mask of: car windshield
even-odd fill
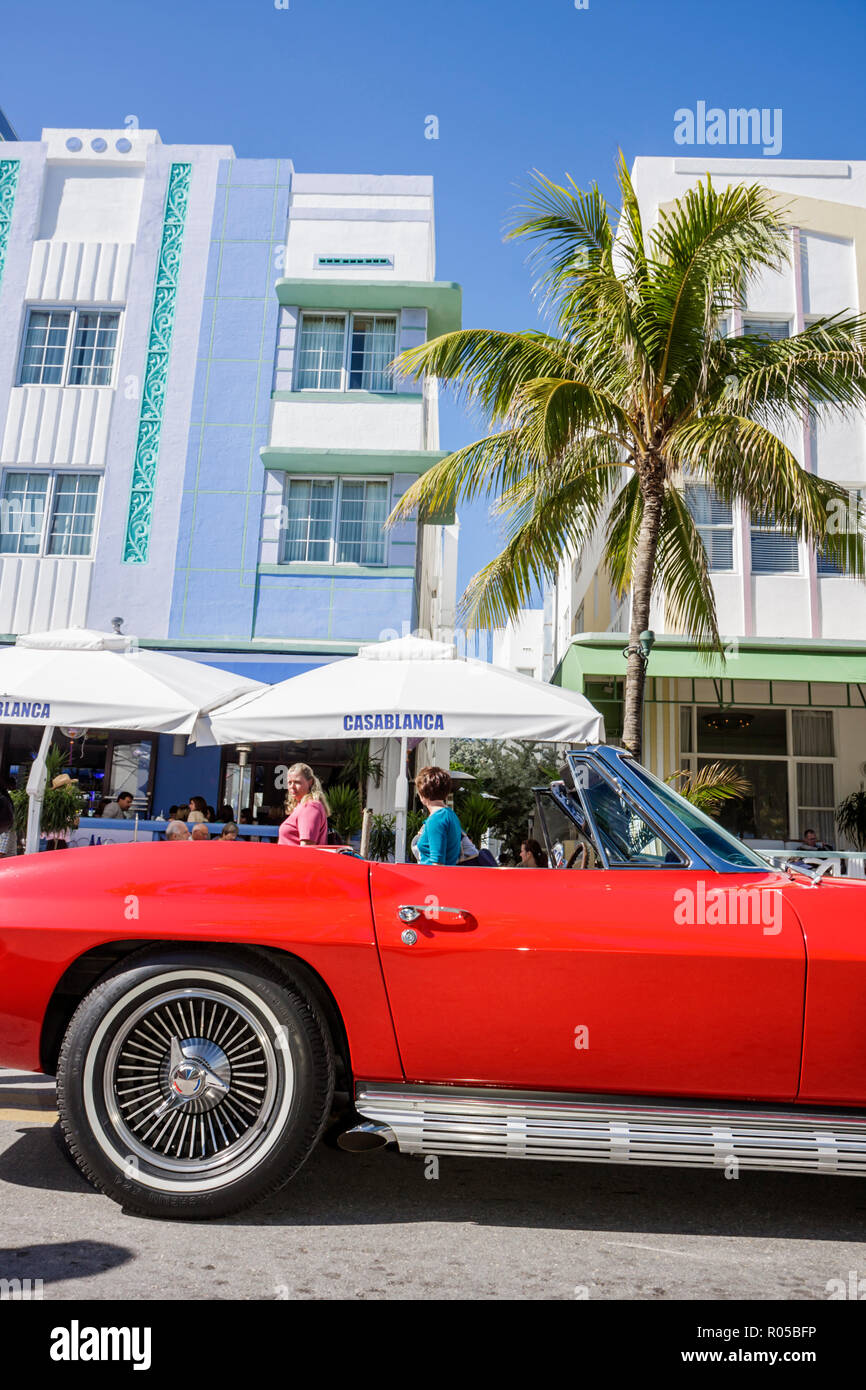
[[[748,848],[710,817],[698,809],[669,786],[635,763],[629,762],[629,771],[649,786],[652,792],[666,807],[711,852],[735,867],[767,870],[769,866],[766,860]]]

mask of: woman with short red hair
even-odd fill
[[[422,769],[416,774],[415,785],[418,796],[428,813],[428,817],[416,842],[416,851],[421,864],[457,865],[460,859],[462,829],[459,819],[453,810],[446,805],[446,799],[452,790],[452,781],[448,772],[441,767],[429,766]]]

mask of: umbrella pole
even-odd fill
[[[395,863],[405,863],[407,858],[406,847],[406,831],[408,796],[407,762],[408,752],[408,739],[404,736],[400,741],[400,764],[396,783],[395,796],[396,823],[395,828]]]
[[[46,780],[46,759],[54,734],[54,726],[46,726],[36,758],[33,764],[28,778],[27,789],[29,799],[25,853],[37,852],[39,848],[42,807]]]

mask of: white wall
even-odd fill
[[[334,402],[298,401],[273,401],[269,443],[273,446],[290,447],[389,450],[420,450],[425,448],[423,432],[423,406],[420,394],[417,402],[345,401]]]
[[[493,636],[493,664],[512,671],[523,670],[537,679],[542,679],[544,635],[544,609],[521,609],[518,619],[513,619],[503,628],[495,629]]]
[[[284,274],[289,277],[310,278],[429,280],[435,275],[435,252],[433,238],[433,179],[426,177],[295,174],[293,179],[288,242]],[[393,257],[392,267],[317,267],[317,257],[321,255],[371,255]]]

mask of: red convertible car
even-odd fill
[[[56,1073],[59,1116],[69,1150],[85,1176],[131,1211],[158,1216],[208,1217],[237,1210],[280,1188],[301,1167],[330,1122],[347,1150],[394,1143],[404,1152],[772,1169],[847,1174],[866,1173],[866,884],[816,874],[804,865],[777,871],[620,751],[600,746],[569,755],[570,778],[536,793],[552,866],[547,871],[368,863],[349,853],[226,842],[118,846],[6,861],[0,871],[0,1066]]]

